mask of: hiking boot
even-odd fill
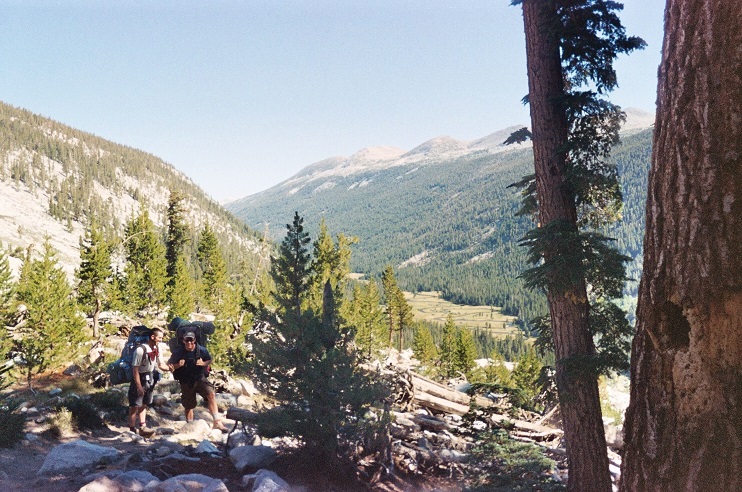
[[[217,429],[224,432],[228,430],[221,421],[222,420],[215,420],[213,423],[212,427],[213,429]]]
[[[153,436],[155,434],[155,430],[144,427],[139,428],[139,435],[145,438],[149,438]]]

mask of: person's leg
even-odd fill
[[[202,380],[198,384],[197,388],[201,396],[206,400],[208,409],[213,419],[213,428],[222,430],[226,430],[226,428],[221,421],[221,419],[216,401],[213,385],[206,380]]]
[[[129,388],[128,395],[129,409],[128,413],[128,417],[129,429],[134,432],[136,432],[137,423],[139,418],[139,408],[142,404],[142,400],[138,395],[134,384],[132,383]]]
[[[196,406],[196,390],[195,385],[190,385],[181,383],[181,398],[185,411],[185,417],[187,422],[191,422],[194,417],[194,409]]]

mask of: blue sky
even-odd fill
[[[509,0],[230,0],[0,0],[0,97],[2,101],[119,143],[155,154],[188,175],[217,201],[241,198],[276,185],[310,164],[333,155],[348,156],[366,146],[389,145],[408,150],[427,140],[444,134],[464,141],[479,138],[514,124],[529,124],[528,109],[519,103],[527,90],[523,28],[520,8],[509,6]],[[643,37],[650,44],[644,51],[621,57],[617,64],[620,88],[612,94],[613,102],[654,112],[657,68],[661,56],[663,0],[627,0],[621,17],[629,34]]]

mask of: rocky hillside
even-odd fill
[[[120,235],[127,220],[146,206],[155,225],[162,225],[170,190],[178,191],[185,195],[189,221],[195,232],[208,222],[217,233],[222,245],[235,255],[240,251],[248,255],[257,250],[257,236],[201,190],[196,183],[170,165],[153,155],[114,143],[18,108],[0,102],[0,244],[12,252],[11,263],[17,269],[20,259],[28,248],[38,249],[47,238],[59,253],[58,260],[70,275],[79,263],[79,238],[83,235],[86,224],[93,218],[105,227],[108,234]]]

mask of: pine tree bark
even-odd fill
[[[595,355],[595,347],[589,331],[588,304],[585,281],[563,292],[548,289],[547,294],[557,363],[556,376],[569,464],[568,490],[572,491],[591,492],[609,492],[611,487],[606,444],[600,407],[597,379],[593,371],[577,369],[568,362],[580,357],[589,357]],[[554,221],[565,221],[577,230],[576,205],[568,187],[566,168],[566,156],[562,150],[568,136],[567,117],[560,103],[564,90],[557,26],[556,2],[552,0],[525,0],[523,4],[533,148],[540,225],[544,226]]]
[[[659,76],[657,114],[648,194],[643,274],[639,292],[636,336],[632,347],[631,398],[625,422],[625,452],[620,490],[625,491],[742,491],[742,47],[742,12],[738,0],[668,0],[665,13],[665,36]]]

